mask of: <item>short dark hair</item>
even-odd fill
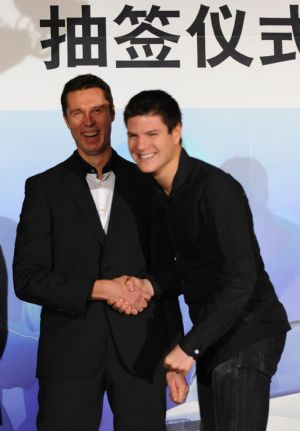
[[[159,115],[168,128],[169,134],[177,125],[182,123],[182,115],[177,101],[171,96],[163,90],[146,90],[137,94],[130,99],[124,111],[124,119],[126,126],[129,118],[140,115]]]
[[[66,117],[67,105],[67,97],[68,93],[79,90],[82,90],[92,88],[100,88],[104,93],[106,98],[109,103],[111,112],[113,109],[113,99],[110,87],[106,82],[97,76],[90,74],[86,74],[77,76],[66,83],[62,92],[61,97],[61,103],[63,114]]]

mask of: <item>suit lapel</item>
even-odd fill
[[[105,233],[101,224],[101,222],[91,194],[89,191],[88,185],[84,182],[83,178],[76,172],[72,170],[66,170],[62,176],[62,180],[68,189],[76,205],[82,214],[85,220],[101,245],[103,246],[105,241]]]
[[[107,250],[109,250],[111,244],[117,244],[119,239],[122,234],[123,230],[123,223],[125,222],[127,209],[123,199],[119,193],[118,186],[118,175],[116,175],[115,185],[112,203],[109,221],[105,245]]]
[[[132,183],[132,178],[126,166],[124,167],[123,159],[118,156],[118,154],[114,153],[114,165],[113,169],[116,177],[115,181],[115,185],[113,198],[109,222],[105,246],[106,246],[106,251],[119,242],[128,228],[129,219],[129,206],[126,197],[128,194],[132,195],[132,190],[134,190],[134,186]]]

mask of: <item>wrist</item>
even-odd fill
[[[199,357],[201,353],[199,349],[193,345],[190,346],[187,339],[187,335],[180,340],[178,344],[179,346],[187,356],[189,356],[195,360],[196,362]]]
[[[149,279],[143,279],[144,281],[145,286],[147,290],[147,294],[148,292],[151,298],[154,294],[154,289],[152,285],[152,284]]]
[[[108,286],[109,280],[96,280],[94,283],[91,294],[91,299],[94,300],[107,300],[109,299],[108,294]]]

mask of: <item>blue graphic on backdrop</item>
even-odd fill
[[[196,109],[183,111],[184,135],[184,144],[190,154],[221,167],[230,173],[242,183],[246,191],[254,214],[255,230],[259,240],[267,269],[281,300],[286,306],[290,320],[299,321],[300,299],[300,267],[299,263],[300,247],[300,203],[295,198],[295,190],[300,189],[300,179],[298,173],[299,147],[294,144],[297,135],[300,110],[242,110],[218,109],[214,110]],[[35,419],[37,408],[37,383],[35,377],[36,354],[39,323],[39,308],[30,304],[23,303],[16,298],[13,291],[11,267],[16,227],[23,199],[24,183],[27,177],[46,169],[67,158],[74,149],[73,141],[66,129],[60,112],[52,111],[37,112],[2,112],[0,123],[4,143],[0,163],[0,191],[1,199],[0,222],[0,280],[1,296],[0,311],[1,315],[0,350],[0,389],[2,430],[7,431],[32,431],[35,427]],[[299,327],[295,327],[289,334],[287,344],[279,370],[273,381],[272,393],[276,395],[300,391],[300,358]],[[121,112],[117,112],[117,119],[113,125],[112,144],[122,156],[130,158],[127,150],[125,129]],[[112,431],[111,413],[106,402],[101,431]],[[190,324],[186,308],[182,303],[183,316],[186,330]],[[178,431],[178,427],[171,430]]]

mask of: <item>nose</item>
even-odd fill
[[[95,120],[92,112],[86,112],[84,118],[84,122],[85,126],[91,127],[92,126],[95,124]]]
[[[148,140],[146,136],[140,135],[137,139],[136,145],[138,150],[141,151],[147,148],[148,146]]]

